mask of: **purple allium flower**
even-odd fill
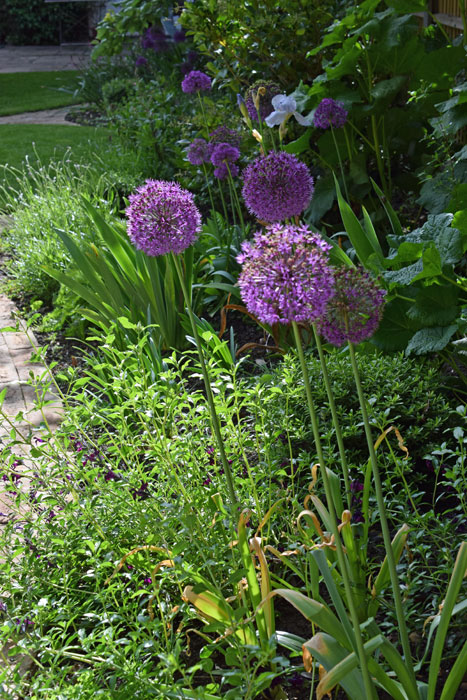
[[[187,158],[190,163],[194,165],[200,165],[205,162],[209,162],[211,157],[212,149],[211,144],[207,143],[205,139],[201,138],[197,138],[189,145],[187,152]]]
[[[243,251],[236,260],[243,265],[238,281],[242,298],[249,312],[255,315],[262,323],[273,324],[278,322],[282,324],[312,322],[322,315],[334,290],[333,273],[328,263],[326,254],[330,247],[320,236],[312,232],[307,226],[274,224],[264,232],[259,231],[255,234],[254,243],[245,242],[241,245]]]
[[[272,98],[282,92],[280,87],[272,81],[258,80],[247,90],[245,97],[245,102],[246,108],[251,119],[258,121],[258,112],[262,121],[274,110],[272,103]]]
[[[200,91],[207,91],[211,89],[211,81],[210,77],[201,71],[193,70],[187,74],[182,82],[181,86],[184,93],[194,93]]]
[[[152,49],[156,52],[160,52],[168,49],[168,45],[167,38],[161,31],[151,26],[144,33],[142,37],[141,44],[143,49]]]
[[[138,67],[144,66],[148,64],[148,59],[143,56],[138,56],[135,62],[135,66]]]
[[[334,100],[331,98],[324,98],[315,110],[313,121],[313,125],[318,128],[327,129],[331,127],[340,128],[344,126],[347,120],[348,113],[342,102]]]
[[[128,222],[128,235],[135,246],[150,256],[158,256],[172,252],[178,254],[194,243],[201,228],[201,216],[193,200],[193,195],[176,183],[158,180],[148,180],[129,198],[130,204],[126,211]]]
[[[213,144],[222,143],[226,143],[237,148],[239,148],[241,142],[241,138],[240,134],[236,131],[222,124],[209,134],[210,139]]]
[[[186,40],[186,36],[185,32],[183,29],[175,31],[173,37],[173,41],[176,43],[180,43],[185,41]]]
[[[247,208],[259,219],[269,223],[281,221],[291,217],[300,215],[308,205],[311,199],[313,191],[313,180],[307,166],[299,161],[295,155],[284,152],[276,152],[272,151],[266,156],[262,156],[258,158],[246,168],[243,174],[244,182],[242,192]]]
[[[220,179],[226,179],[230,173],[233,176],[238,175],[238,167],[234,163],[240,156],[240,152],[238,148],[228,143],[221,142],[214,145],[211,155],[211,163],[215,166],[214,175]]]
[[[335,293],[329,302],[324,315],[318,322],[318,331],[331,343],[339,347],[347,341],[357,344],[371,337],[376,330],[382,317],[384,302],[386,291],[380,288],[375,280],[362,268],[342,267],[334,271]]]

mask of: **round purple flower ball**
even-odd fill
[[[243,266],[238,281],[242,298],[249,312],[256,316],[263,323],[270,324],[311,323],[321,316],[334,292],[333,275],[328,263],[327,251],[331,248],[320,236],[314,233],[306,226],[275,224],[264,231],[257,231],[252,244],[246,241],[242,245],[242,252],[236,259]]]
[[[193,93],[201,91],[207,91],[211,89],[211,80],[209,76],[202,72],[195,70],[191,70],[185,77],[182,82],[181,86],[184,93]]]
[[[211,154],[211,163],[215,166],[214,173],[215,177],[222,180],[228,178],[229,173],[233,177],[239,174],[238,166],[234,164],[240,156],[240,152],[238,148],[228,143],[221,142],[214,145]]]
[[[139,67],[144,66],[148,64],[148,61],[146,57],[142,56],[138,56],[136,59],[135,64],[136,67]]]
[[[331,98],[324,98],[316,108],[313,119],[313,125],[318,128],[327,129],[331,127],[336,128],[340,128],[344,126],[347,120],[348,113],[342,102],[334,100]]]
[[[281,87],[272,81],[258,80],[247,90],[245,97],[245,105],[249,116],[252,121],[258,121],[258,113],[263,122],[275,108],[272,105],[272,99],[274,96],[282,93]]]
[[[209,134],[211,142],[214,144],[217,143],[227,143],[238,148],[239,148],[241,140],[240,134],[236,131],[222,124]]]
[[[334,271],[334,279],[335,293],[328,303],[326,310],[322,318],[318,321],[317,328],[327,341],[337,346],[341,346],[347,341],[357,344],[371,337],[376,330],[382,318],[386,291],[378,286],[377,282],[362,268],[342,267]]]
[[[201,138],[197,138],[189,145],[187,152],[187,158],[190,163],[194,165],[201,165],[202,163],[209,162],[211,157],[212,149],[212,145],[206,142],[206,140]]]
[[[255,215],[258,219],[269,223],[281,221],[291,217],[300,215],[307,208],[313,193],[313,179],[307,166],[299,161],[295,155],[282,152],[271,152],[266,156],[259,157],[246,168],[243,174],[244,182],[242,192],[246,204],[250,212]]]
[[[182,252],[195,242],[201,229],[201,216],[193,200],[193,195],[177,183],[159,180],[147,180],[145,184],[140,187],[129,198],[130,204],[126,210],[128,235],[133,244],[148,255],[153,257],[163,255],[171,252],[177,254]]]

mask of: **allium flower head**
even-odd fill
[[[159,256],[171,252],[178,254],[194,243],[201,228],[201,216],[193,200],[193,195],[176,183],[158,180],[147,180],[145,184],[138,188],[134,194],[129,197],[130,204],[126,211],[128,222],[127,228],[129,237],[135,246],[150,256]]]
[[[245,241],[242,245],[242,252],[236,260],[243,265],[238,281],[242,298],[249,312],[257,316],[260,321],[271,325],[275,323],[288,324],[294,321],[298,323],[308,323],[314,321],[321,316],[334,292],[333,275],[326,254],[330,247],[321,237],[313,233],[306,226],[275,224],[264,231],[257,231],[253,244]]]
[[[228,143],[222,143],[222,142],[214,145],[211,155],[211,163],[215,166],[214,175],[220,179],[225,179],[228,177],[229,171],[232,176],[238,175],[238,166],[235,165],[235,161],[237,161],[240,156],[240,152],[238,148]]]
[[[135,65],[136,67],[140,67],[148,64],[148,59],[143,56],[139,56],[136,58]]]
[[[309,204],[313,191],[313,180],[307,166],[299,161],[295,155],[282,152],[271,152],[266,156],[259,157],[246,168],[243,175],[244,181],[242,192],[247,207],[258,219],[268,222],[277,222],[301,214]]]
[[[187,152],[187,158],[190,163],[194,165],[200,165],[205,162],[209,162],[211,157],[212,149],[212,145],[206,142],[206,140],[201,138],[197,138],[189,145]]]
[[[185,77],[182,82],[181,86],[184,93],[193,93],[201,91],[207,91],[211,89],[211,80],[209,76],[202,72],[195,70],[191,70]]]
[[[273,111],[272,98],[281,93],[280,87],[272,81],[258,80],[247,90],[245,97],[245,102],[246,108],[251,119],[258,121],[258,111],[262,121]]]
[[[327,129],[331,127],[340,128],[344,126],[347,120],[348,113],[345,109],[343,103],[329,98],[324,98],[315,110],[313,121],[313,125],[318,128]]]
[[[212,143],[226,143],[239,148],[241,140],[240,134],[236,131],[224,125],[221,125],[211,132],[209,136]]]
[[[342,267],[334,271],[335,287],[335,293],[329,302],[324,315],[318,322],[317,326],[320,333],[332,344],[339,346],[348,341],[357,344],[371,337],[381,321],[386,291],[380,288],[375,280],[364,270],[360,268]]]

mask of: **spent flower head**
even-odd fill
[[[272,98],[282,92],[280,88],[274,81],[258,80],[247,90],[245,97],[245,105],[249,116],[251,120],[258,121],[258,113],[262,121],[273,111]]]
[[[202,163],[209,162],[211,157],[212,149],[212,145],[208,143],[205,139],[201,138],[196,138],[190,145],[187,150],[187,158],[190,163],[194,165],[201,165]]]
[[[266,156],[259,157],[246,168],[243,174],[244,182],[242,192],[246,204],[250,212],[259,219],[270,223],[284,220],[291,217],[300,215],[307,208],[313,193],[313,179],[307,166],[298,160],[296,156],[282,151],[276,152],[272,151]]]
[[[214,130],[209,134],[210,140],[213,144],[218,143],[227,143],[238,148],[239,148],[241,142],[241,138],[240,134],[236,131],[224,125],[221,125]]]
[[[324,314],[317,324],[318,329],[327,341],[337,346],[341,345],[348,341],[357,344],[371,337],[377,329],[382,317],[385,297],[386,293],[370,275],[363,268],[341,267],[334,271],[335,293],[329,302]]]
[[[180,253],[194,243],[201,229],[201,216],[193,200],[193,195],[177,183],[158,180],[147,180],[145,184],[140,187],[129,198],[130,204],[126,210],[128,235],[135,246],[150,256],[159,256],[172,252],[176,254]]]
[[[340,128],[344,126],[347,120],[348,113],[342,102],[329,98],[324,98],[316,108],[313,119],[313,125],[318,128],[327,129],[331,127]]]
[[[211,78],[206,74],[200,71],[196,70],[191,70],[185,77],[182,82],[181,86],[184,93],[193,93],[203,91],[207,91],[211,89]]]
[[[243,265],[238,281],[242,298],[249,312],[255,315],[260,321],[271,325],[275,323],[288,324],[294,321],[298,323],[311,323],[321,316],[334,292],[332,269],[328,265],[327,252],[330,247],[320,236],[312,232],[307,226],[275,224],[264,231],[257,231],[253,244],[245,241],[242,245],[242,252],[236,260]]]

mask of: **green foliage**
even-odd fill
[[[2,23],[0,27],[0,39],[9,43],[18,45],[59,44],[59,30],[60,22],[75,24],[78,19],[83,19],[83,8],[78,6],[73,2],[45,5],[43,0],[4,0],[2,11],[3,11]],[[69,41],[75,41],[84,38],[68,34],[65,38]]]
[[[377,12],[378,2],[361,4],[329,28],[321,44],[309,51],[310,57],[325,54],[324,70],[308,89],[302,85],[300,91],[302,98],[307,95],[306,108],[314,110],[323,98],[331,98],[342,102],[349,113],[347,124],[334,132],[338,148],[338,154],[330,130],[312,129],[310,143],[314,156],[320,158],[317,189],[327,191],[330,169],[339,169],[339,154],[345,170],[340,175],[340,184],[347,187],[352,202],[363,202],[373,216],[378,216],[372,194],[371,178],[376,180],[390,201],[392,193],[412,191],[417,193],[419,187],[415,173],[427,156],[421,140],[438,127],[433,119],[438,112],[436,105],[449,97],[454,89],[457,95],[442,105],[443,115],[455,131],[462,125],[462,119],[453,119],[452,109],[459,115],[465,113],[461,86],[455,87],[455,77],[464,63],[464,49],[460,43],[447,45],[441,37],[433,38],[433,28],[421,33],[417,19],[411,14],[402,15],[404,3],[387,3],[388,8]],[[309,213],[312,221],[317,222],[324,212],[324,203],[313,205]],[[332,204],[330,192],[326,201],[328,207]],[[435,69],[437,77],[436,81],[431,80]]]
[[[93,226],[89,222],[81,197],[86,193],[96,201],[101,201],[101,205],[109,214],[113,207],[111,201],[104,201],[103,196],[109,189],[109,181],[105,175],[101,175],[93,168],[83,165],[71,165],[66,158],[63,162],[55,162],[28,168],[23,175],[15,172],[17,189],[4,191],[5,207],[12,215],[12,223],[3,236],[3,244],[9,252],[13,252],[8,267],[10,277],[8,286],[11,293],[30,299],[41,299],[46,305],[50,305],[59,288],[59,284],[43,271],[43,266],[48,265],[63,272],[68,268],[68,258],[57,234],[58,228],[78,242],[94,240]]]
[[[273,79],[287,90],[296,84],[297,76],[304,80],[312,80],[319,71],[320,59],[307,60],[306,55],[309,47],[319,43],[321,32],[334,15],[336,3],[329,0],[325,2],[314,0],[306,2],[295,0],[288,3],[286,12],[280,0],[263,0],[259,2],[230,3],[222,0],[204,0],[194,3],[185,3],[181,18],[181,22],[192,38],[196,48],[210,59],[206,66],[217,78],[220,83],[227,84],[235,92],[254,81],[253,76],[264,79]]]

